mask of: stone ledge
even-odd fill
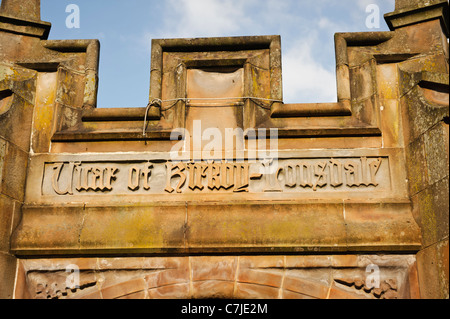
[[[443,29],[443,31],[448,38],[449,33],[448,16],[449,15],[448,8],[448,1],[442,1],[433,5],[418,7],[409,7],[397,10],[391,13],[385,14],[385,19],[389,29],[393,31],[399,28],[435,19],[440,19]]]
[[[275,103],[272,107],[271,113],[271,117],[275,118],[284,117],[301,117],[324,116],[348,116],[352,115],[350,101],[346,100],[338,103],[322,103],[300,104],[279,104]]]
[[[349,252],[380,251],[417,252],[421,246],[419,229],[412,216],[409,203],[398,203],[372,204],[354,202],[350,204],[293,204],[247,204],[221,205],[205,203],[200,205],[190,204],[164,206],[94,207],[79,206],[75,207],[29,207],[23,208],[21,223],[12,236],[11,250],[17,255],[99,255],[197,253],[278,253],[311,252]]]

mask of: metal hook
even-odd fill
[[[149,111],[150,107],[155,106],[153,105],[160,107],[161,109],[162,104],[162,100],[157,98],[155,99],[154,99],[150,102],[148,104],[146,108],[144,120],[143,130],[143,134],[144,138],[146,135],[146,127],[148,111]]]

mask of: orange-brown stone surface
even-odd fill
[[[447,1],[396,1],[395,11],[384,16],[391,31],[335,34],[337,103],[283,103],[281,37],[269,36],[152,40],[149,105],[145,108],[96,109],[100,45],[98,40],[47,40],[51,24],[40,20],[40,0],[3,0],[0,9],[0,287],[1,298],[319,298],[449,298],[448,249],[449,86]],[[218,137],[211,144],[202,137]],[[227,144],[227,134],[231,134],[233,144]],[[377,288],[371,285],[377,275]]]

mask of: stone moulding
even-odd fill
[[[46,40],[41,42],[44,48],[60,52],[86,52],[85,71],[85,83],[83,107],[86,108],[95,108],[97,99],[98,81],[98,69],[100,49],[100,42],[97,40]]]
[[[415,269],[415,255],[320,255],[298,256],[293,255],[229,256],[182,256],[178,257],[98,258],[37,259],[19,261],[15,298],[20,299],[186,299],[220,298],[231,299],[408,299],[418,298],[417,273]],[[369,272],[372,268],[380,272],[374,276]]]
[[[343,100],[345,101],[334,103],[317,103],[305,104],[307,103],[299,104],[274,104],[271,111],[271,118],[290,117],[302,117],[325,116],[351,116],[351,105],[349,100]]]
[[[93,108],[84,111],[82,115],[82,120],[86,122],[107,121],[141,121],[145,116],[145,108],[112,108],[104,109]],[[155,119],[150,117],[149,120]]]
[[[21,18],[19,19],[15,17],[6,15],[7,14],[0,14],[0,30],[9,32],[28,36],[37,37],[41,39],[47,39],[51,28],[51,23],[42,21],[34,20],[28,20]]]
[[[440,1],[442,2],[429,5],[425,7],[417,7],[398,9],[394,12],[385,14],[384,16],[387,24],[391,31],[403,27],[435,19],[439,19],[441,23],[443,31],[448,38],[449,34],[449,30],[448,17],[449,13],[448,8],[448,1]]]
[[[23,221],[12,236],[11,251],[18,256],[42,256],[75,255],[79,256],[136,254],[141,255],[176,254],[255,253],[346,253],[350,252],[405,253],[416,253],[421,247],[419,230],[411,215],[410,204],[406,202],[368,203],[306,203],[302,204],[286,203],[263,204],[249,201],[245,204],[234,204],[222,205],[215,203],[168,204],[117,206],[44,206],[24,207],[22,211]]]

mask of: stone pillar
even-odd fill
[[[405,127],[405,147],[408,171],[409,189],[415,217],[422,230],[422,248],[417,255],[417,264],[421,298],[428,299],[449,298],[449,155],[449,102],[448,33],[448,2],[444,0],[397,0],[394,12],[385,15],[386,20],[391,29],[406,35],[409,39],[404,41],[414,44],[414,52],[422,54],[425,60],[442,61],[434,64],[412,63],[400,70],[400,99]],[[426,39],[427,44],[421,43],[420,39]],[[417,36],[420,34],[426,35],[425,37]]]
[[[35,73],[30,70],[16,70],[12,64],[33,50],[33,45],[49,30],[50,24],[40,21],[40,0],[2,0],[0,10],[0,71],[0,299],[8,299],[13,297],[14,286],[17,266],[17,259],[10,251],[10,239],[12,231],[18,224],[24,199],[26,175],[29,157],[35,86]],[[36,40],[20,42],[24,36],[30,36]],[[17,46],[10,45],[13,43],[23,43]]]
[[[10,16],[21,19],[28,20],[33,20],[40,21],[40,0],[2,0],[0,10],[4,15]]]

